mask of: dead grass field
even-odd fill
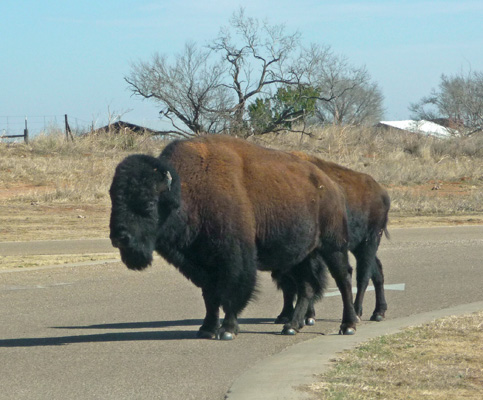
[[[110,206],[108,191],[116,165],[126,156],[133,153],[159,154],[166,144],[163,140],[134,134],[85,136],[76,138],[74,142],[66,141],[61,133],[52,132],[35,138],[29,144],[0,142],[0,241],[11,241],[107,237]],[[314,131],[312,137],[289,133],[248,139],[275,149],[306,151],[371,175],[388,189],[392,200],[390,226],[412,226],[417,225],[483,223],[483,136],[466,139],[443,140],[368,129],[327,128]]]
[[[108,191],[116,165],[126,156],[133,153],[159,154],[167,142],[155,138],[130,134],[77,137],[74,142],[67,141],[61,133],[52,132],[35,138],[29,144],[0,142],[0,241],[13,241],[107,237],[110,206]],[[483,136],[466,139],[441,140],[369,129],[327,128],[314,131],[312,137],[289,133],[248,139],[275,149],[306,151],[371,175],[388,189],[392,200],[390,226],[407,226],[437,224],[483,223]]]
[[[410,328],[398,334],[376,338],[333,360],[334,366],[315,383],[306,389],[312,399],[341,400],[392,399],[396,400],[419,399],[451,400],[458,399],[481,399],[483,391],[483,312],[457,317],[447,317],[422,326]]]
[[[121,260],[118,254],[113,252],[104,254],[100,253],[92,254],[81,254],[59,255],[41,255],[19,256],[4,256],[0,255],[0,271],[5,270],[10,270],[25,269],[48,266],[62,265],[74,263],[88,263],[93,261],[110,260]]]

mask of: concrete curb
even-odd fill
[[[335,334],[320,337],[297,344],[280,353],[263,360],[237,378],[226,395],[227,400],[295,400],[308,399],[308,394],[296,389],[303,385],[308,385],[316,381],[315,374],[321,374],[329,368],[330,364],[329,360],[334,358],[338,352],[351,349],[372,338],[384,335],[396,333],[407,327],[419,325],[450,315],[460,315],[483,310],[483,301],[453,307],[385,321],[380,323],[364,323],[359,325],[356,335],[350,336],[343,336]]]

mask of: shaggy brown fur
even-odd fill
[[[113,209],[111,220],[111,238],[114,245],[120,248],[122,258],[129,268],[142,269],[151,263],[153,249],[162,255],[202,290],[207,312],[204,322],[199,332],[199,337],[211,337],[216,334],[223,339],[231,339],[238,330],[237,317],[252,297],[255,288],[256,270],[270,270],[275,277],[286,277],[294,282],[297,300],[293,316],[284,327],[283,333],[293,334],[304,325],[304,316],[309,304],[321,296],[324,285],[323,272],[327,264],[341,291],[344,307],[341,329],[342,333],[353,333],[357,319],[353,306],[350,280],[351,270],[347,258],[348,232],[344,196],[339,186],[313,164],[294,155],[264,148],[231,137],[212,135],[185,141],[176,141],[167,146],[158,159],[146,156],[130,156],[118,166],[111,190]],[[222,326],[218,330],[218,310],[221,305],[226,314]]]
[[[354,305],[357,315],[362,316],[362,303],[369,279],[373,279],[376,295],[376,305],[370,320],[380,321],[384,318],[387,305],[384,294],[384,277],[381,263],[376,254],[383,231],[388,237],[387,228],[388,214],[390,206],[390,200],[386,190],[379,185],[371,176],[301,152],[291,152],[296,156],[315,165],[340,186],[344,193],[346,200],[349,229],[349,249],[357,259],[357,294]],[[277,282],[284,292],[284,308],[276,321],[282,322],[288,319],[293,311],[293,302],[295,295],[292,282]],[[315,313],[313,307],[309,307],[306,318],[312,324]]]

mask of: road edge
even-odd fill
[[[335,334],[325,335],[296,344],[281,352],[259,362],[235,380],[225,396],[226,400],[298,400],[307,399],[309,395],[297,388],[308,385],[316,381],[316,375],[323,373],[333,364],[329,362],[340,352],[352,349],[364,342],[375,337],[396,333],[406,328],[423,324],[446,316],[466,314],[483,310],[483,301],[423,313],[395,319],[390,319],[380,323],[366,322],[359,325],[356,335],[350,336],[343,336]]]

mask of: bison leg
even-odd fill
[[[237,335],[239,331],[239,327],[236,314],[230,311],[225,311],[225,317],[221,327],[218,331],[216,338],[222,340],[230,340],[234,339],[235,335]]]
[[[283,296],[283,307],[281,312],[278,316],[275,321],[276,324],[283,324],[288,323],[292,319],[294,311],[294,304],[296,297],[297,291],[297,287],[292,277],[286,274],[281,275],[277,275],[274,273],[272,273],[272,278],[276,283],[278,288],[282,290]]]
[[[291,321],[285,324],[284,325],[282,332],[283,335],[295,335],[305,324],[304,315],[309,305],[309,298],[305,296],[299,296],[296,304],[293,316]]]
[[[203,288],[202,291],[204,302],[205,302],[206,314],[204,321],[197,334],[197,338],[210,339],[214,338],[217,334],[219,327],[219,311],[220,303],[218,299],[213,294],[213,290]]]
[[[204,300],[205,301],[206,315],[202,325],[199,330],[197,336],[198,338],[207,339],[212,339],[214,338],[224,340],[232,340],[236,334],[238,334],[239,329],[236,315],[231,310],[224,307],[225,317],[221,326],[219,322],[219,312],[220,302],[214,294],[212,290],[203,289],[202,291]]]
[[[372,251],[364,244],[354,252],[356,259],[357,263],[356,272],[357,288],[357,292],[356,297],[354,303],[354,308],[357,315],[361,318],[363,311],[363,302],[365,293],[370,279],[372,275],[372,271],[374,267],[374,255]]]
[[[254,247],[244,246],[238,244],[230,246],[220,259],[219,266],[220,264],[219,280],[217,286],[222,308],[224,309],[225,315],[222,325],[217,334],[217,338],[223,340],[231,340],[238,334],[239,329],[237,317],[244,309],[252,297],[255,290],[257,269],[256,258],[256,252]]]
[[[315,311],[314,304],[313,300],[309,302],[309,304],[305,317],[305,324],[309,326],[313,326],[315,323]]]
[[[384,277],[382,265],[381,261],[375,256],[377,267],[373,272],[372,279],[375,288],[376,302],[375,309],[371,317],[371,321],[381,321],[385,318],[385,313],[387,310],[387,304],[385,299],[384,284]]]
[[[282,290],[283,296],[283,307],[281,312],[274,322],[277,324],[285,324],[291,321],[294,313],[294,303],[297,297],[297,287],[293,279],[287,275],[283,275],[282,277],[276,279],[278,288]],[[305,315],[305,325],[311,326],[315,324],[315,311],[313,301],[310,301]]]
[[[313,306],[315,300],[321,297],[325,284],[325,267],[320,258],[313,257],[296,266],[292,270],[291,275],[297,287],[297,300],[291,320],[285,324],[281,334],[292,335],[297,333],[305,324],[313,326],[315,313]],[[284,300],[286,294],[284,292]],[[293,293],[291,299],[293,300]],[[289,299],[287,295],[287,300]]]
[[[382,265],[376,255],[378,244],[375,240],[374,242],[369,241],[358,247],[354,253],[357,260],[357,293],[354,305],[356,313],[359,317],[362,315],[363,309],[363,300],[370,279],[371,277],[374,284],[376,295],[376,306],[371,319],[375,321],[382,321],[387,307],[384,294],[384,279],[382,269]]]
[[[331,274],[334,279],[335,280],[341,294],[343,302],[343,311],[342,322],[339,333],[346,335],[351,335],[355,333],[357,323],[359,319],[356,314],[353,303],[352,288],[351,280],[352,276],[352,269],[349,264],[347,252],[337,251],[325,254],[324,258]]]

